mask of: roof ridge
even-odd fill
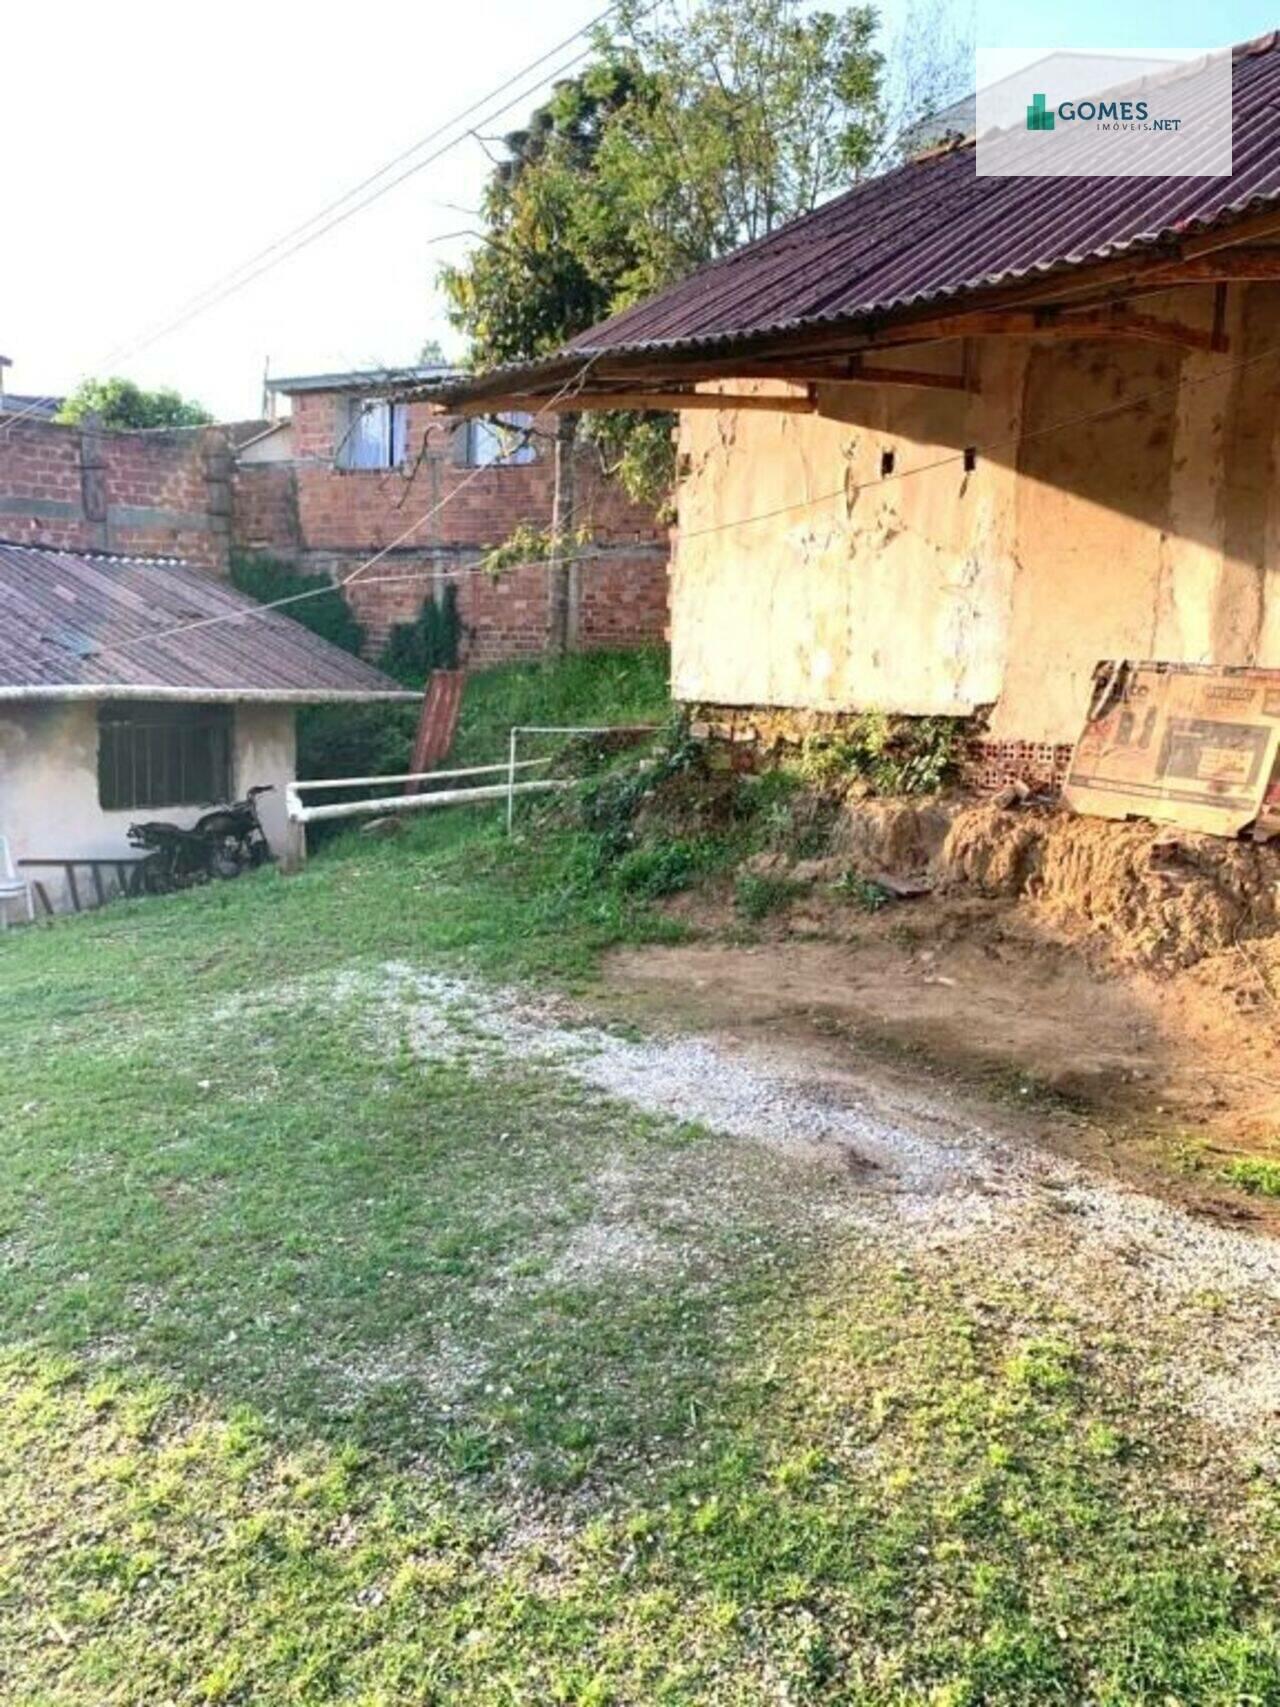
[[[0,536],[0,548],[57,556],[69,556],[99,562],[139,563],[162,566],[199,567],[192,560],[181,557],[82,549],[75,547],[53,545],[28,541],[11,540]]]

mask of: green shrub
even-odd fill
[[[702,839],[674,838],[647,846],[634,848],[620,858],[613,867],[613,881],[620,893],[649,899],[654,899],[684,890],[706,871],[714,859],[715,848]]]
[[[830,787],[857,778],[867,782],[878,795],[915,795],[936,792],[958,773],[964,720],[948,717],[891,718],[877,711],[854,716],[838,733],[806,736],[796,768],[802,780],[815,787]]]
[[[298,776],[304,779],[405,773],[409,769],[420,712],[419,704],[377,702],[351,705],[321,705],[301,708],[298,719]]]
[[[579,805],[581,825],[597,839],[603,862],[618,860],[633,846],[636,838],[636,821],[642,807],[666,784],[689,773],[701,777],[706,765],[703,746],[689,735],[687,723],[682,719],[675,720],[648,760],[628,763],[591,782],[581,790]]]
[[[1233,1184],[1254,1195],[1269,1197],[1280,1197],[1280,1161],[1270,1161],[1253,1157],[1235,1159],[1226,1165],[1221,1172]]]
[[[735,885],[735,903],[739,911],[752,922],[758,922],[786,905],[797,894],[799,886],[793,881],[784,877],[744,871],[737,879]]]
[[[877,912],[891,899],[889,893],[883,886],[852,871],[845,871],[833,886],[838,893],[866,911]]]
[[[379,665],[387,673],[408,686],[423,687],[433,669],[457,669],[461,628],[458,612],[456,583],[448,582],[438,602],[433,594],[424,599],[417,617],[412,622],[394,625],[379,659]]]
[[[286,614],[324,639],[350,653],[360,654],[365,640],[364,630],[353,615],[339,588],[325,574],[303,575],[279,559],[268,554],[231,552],[230,580],[238,590],[263,603],[271,603],[287,597],[298,601],[286,608]]]

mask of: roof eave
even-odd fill
[[[850,350],[874,348],[878,334],[906,331],[914,322],[927,323],[939,314],[992,312],[1051,295],[1055,286],[1084,291],[1107,280],[1140,284],[1144,275],[1179,259],[1186,239],[1248,226],[1251,217],[1273,217],[1279,194],[1262,195],[1190,228],[1149,231],[1078,257],[1063,257],[1014,275],[993,275],[844,314],[818,315],[742,330],[613,343],[591,341],[606,325],[591,329],[553,357],[493,368],[460,381],[418,389],[414,394],[445,409],[481,413],[487,400],[497,409],[546,406],[553,395],[560,410],[571,406],[571,392],[601,393],[642,368],[656,381],[698,382],[698,361],[740,356],[747,359],[816,338],[829,347],[847,339]]]
[[[103,700],[135,700],[216,703],[276,704],[298,706],[338,703],[393,702],[421,702],[422,692],[406,689],[308,689],[286,690],[243,688],[221,688],[151,684],[12,684],[0,685],[0,703],[31,702],[77,702]]]

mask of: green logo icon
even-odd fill
[[[1030,131],[1052,131],[1055,127],[1055,116],[1053,111],[1047,108],[1045,95],[1041,93],[1034,93],[1031,106],[1026,109],[1026,128]]]

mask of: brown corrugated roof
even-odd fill
[[[222,581],[176,560],[73,553],[0,543],[0,699],[176,697],[304,703],[414,697],[377,669],[334,646],[286,616],[263,608]],[[219,621],[173,633],[164,632],[211,617]]]
[[[1127,253],[1163,252],[1191,233],[1224,224],[1280,200],[1280,53],[1275,32],[1235,50],[1233,68],[1233,175],[1228,178],[1026,178],[977,176],[972,143],[935,152],[866,182],[578,336],[554,358],[510,368],[511,374],[552,384],[590,356],[627,357],[645,352],[728,351],[744,341],[843,324],[856,332],[933,304],[956,306],[973,293],[1028,278],[1068,272]],[[442,396],[462,398],[469,388],[444,386]]]
[[[882,315],[947,300],[971,291],[1111,258],[1130,249],[1152,247],[1280,200],[1280,56],[1274,34],[1237,52],[1233,67],[1233,172],[1230,178],[979,178],[972,143],[923,158],[865,183],[581,335],[567,347],[576,354],[658,347],[668,348]]]

